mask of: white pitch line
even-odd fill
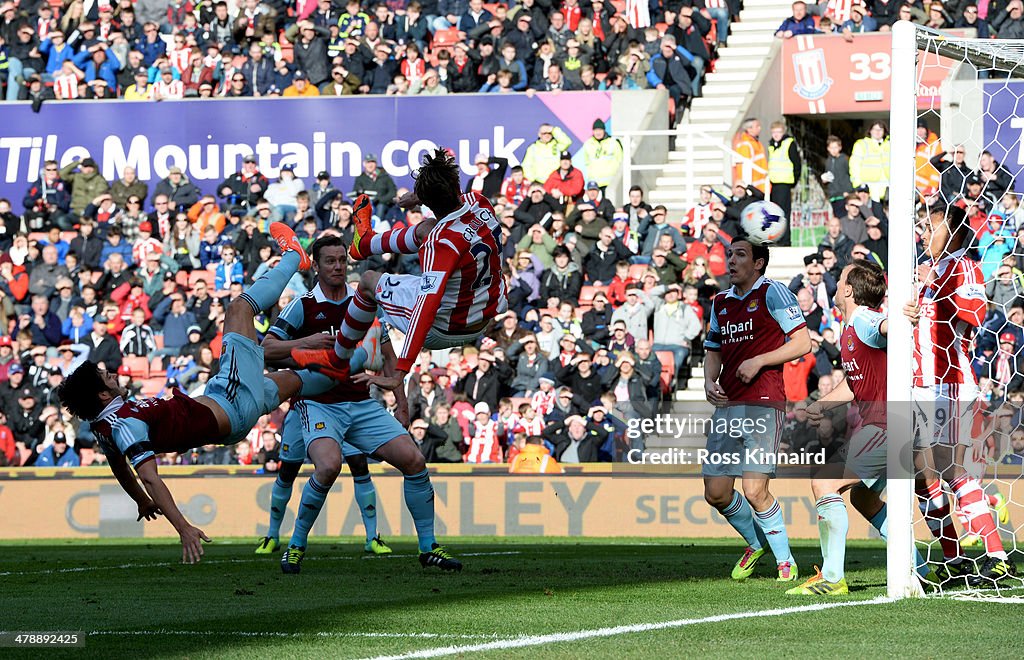
[[[140,568],[155,568],[175,566],[185,566],[180,562],[155,562],[151,563],[129,563],[117,565],[73,567],[54,569],[47,569],[36,571],[14,571],[0,572],[0,577],[21,576],[29,576],[88,572],[106,570],[120,570]],[[417,558],[418,554],[392,554],[388,555],[362,556],[343,556],[331,555],[314,557],[314,563],[329,561],[343,561]],[[220,559],[203,560],[199,565],[212,565],[262,562],[269,563],[266,557],[254,557],[250,558]],[[502,551],[492,552],[460,553],[460,557],[477,557],[519,555],[521,551]]]
[[[654,631],[710,623],[714,623],[749,618],[771,617],[797,613],[822,611],[837,608],[890,603],[895,601],[887,597],[879,597],[870,600],[833,603],[820,603],[803,606],[717,615],[694,619],[683,619],[656,623],[625,625],[586,630],[502,639],[485,643],[439,647],[395,655],[375,656],[370,660],[402,660],[416,658],[433,658],[456,654],[530,647],[563,642],[573,642],[588,639]]]

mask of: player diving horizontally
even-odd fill
[[[472,343],[484,334],[496,315],[506,312],[508,307],[505,281],[501,271],[500,225],[488,200],[477,192],[462,194],[458,166],[452,154],[439,148],[425,157],[417,174],[413,192],[399,201],[405,208],[424,203],[438,220],[421,222],[417,226],[391,230],[377,235],[373,234],[368,198],[360,196],[355,203],[356,233],[349,255],[357,260],[384,253],[419,254],[423,275],[383,275],[372,270],[364,273],[348,308],[333,350],[294,350],[291,355],[299,366],[322,369],[328,375],[343,373],[344,365],[375,318],[379,307],[382,321],[406,335],[394,375],[359,373],[352,380],[393,390],[400,386],[423,348],[442,349]]]
[[[138,504],[140,518],[163,513],[179,534],[185,563],[199,562],[203,554],[202,540],[210,541],[204,532],[188,523],[176,505],[170,491],[158,475],[155,458],[158,453],[186,451],[213,441],[231,445],[245,438],[260,417],[276,409],[284,401],[296,395],[312,396],[330,389],[335,383],[322,375],[307,371],[280,371],[264,377],[264,351],[257,343],[253,322],[255,315],[273,306],[297,269],[308,269],[312,264],[289,227],[275,222],[270,232],[284,252],[280,262],[252,285],[226,311],[220,372],[207,385],[206,395],[193,400],[176,389],[173,398],[126,401],[126,390],[118,385],[117,376],[88,361],[75,370],[58,389],[61,402],[75,416],[92,422],[92,428],[104,450],[113,473],[128,495]],[[425,536],[432,548],[420,554],[430,554],[440,549],[433,540],[433,490],[425,470],[411,487],[406,477],[406,497],[423,549]],[[386,443],[377,452],[382,458],[407,453],[400,436]],[[326,493],[314,488],[310,499],[319,499],[321,506]],[[129,460],[142,482],[141,486],[128,467]],[[320,508],[307,520],[310,527]],[[308,519],[301,514],[296,526]],[[315,474],[307,487],[315,486]]]
[[[791,595],[833,596],[849,593],[844,568],[849,519],[842,493],[851,489],[851,503],[879,532],[883,539],[887,539],[887,508],[877,495],[884,490],[887,449],[886,341],[888,324],[885,314],[880,311],[886,292],[885,274],[875,264],[860,259],[844,268],[837,286],[835,304],[843,315],[845,326],[840,338],[841,360],[845,376],[832,391],[806,408],[810,423],[817,426],[828,411],[854,401],[858,403],[863,426],[850,438],[844,461],[826,464],[812,479],[812,490],[816,499],[820,543],[823,557],[823,568],[802,584],[786,592]],[[923,579],[930,570],[915,548],[917,571]]]
[[[776,472],[774,462],[747,460],[749,454],[775,457],[780,443],[786,400],[782,375],[783,365],[810,352],[810,337],[795,296],[785,286],[764,277],[769,261],[769,248],[739,236],[728,249],[727,262],[731,287],[714,297],[705,346],[706,399],[716,407],[707,441],[709,460],[703,467],[706,501],[720,512],[749,545],[732,570],[732,578],[740,581],[750,576],[769,545],[776,559],[779,582],[791,582],[799,576],[790,548],[781,507],[769,491],[769,482]],[[734,490],[735,479],[742,477],[743,495]],[[739,456],[735,462],[714,462],[713,457],[725,458]]]

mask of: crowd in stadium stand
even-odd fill
[[[57,2],[27,0],[0,4],[0,71],[8,100],[103,99],[155,100],[184,98],[402,94],[434,95],[451,93],[666,88],[678,104],[700,93],[702,79],[740,6],[732,0],[710,0],[708,7],[652,2],[643,28],[638,14],[623,12],[611,2],[526,0],[511,6],[472,0],[396,0],[374,3],[351,0],[168,2],[164,0],[100,0]]]
[[[840,34],[849,40],[856,34],[888,31],[897,20],[908,20],[937,30],[954,29],[975,29],[977,38],[1024,39],[1024,5],[1018,0],[994,3],[963,0],[942,3],[938,1],[890,2],[879,0],[864,2],[857,0],[827,0],[817,3],[793,2],[792,15],[784,20],[776,33],[776,37],[785,38],[809,34]]]

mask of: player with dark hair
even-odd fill
[[[370,394],[367,386],[345,378],[332,389],[318,396],[298,398],[285,419],[282,447],[282,468],[271,494],[271,527],[257,552],[272,553],[275,546],[294,478],[307,454],[316,468],[302,495],[294,531],[280,563],[285,573],[299,573],[306,551],[308,535],[341,468],[342,458],[349,464],[355,484],[355,495],[366,529],[365,551],[383,555],[392,552],[376,533],[376,496],[367,465],[367,454],[391,464],[405,475],[404,496],[419,537],[421,565],[459,571],[462,565],[435,541],[433,530],[434,518],[433,491],[422,455],[400,421],[388,414]],[[267,363],[289,367],[292,349],[330,347],[352,299],[346,280],[347,265],[346,248],[339,237],[326,234],[310,246],[319,282],[309,293],[292,301],[281,313],[264,341]],[[378,324],[355,351],[349,366],[352,373],[367,367],[390,375],[394,371],[395,357],[386,333],[380,333]],[[408,411],[403,390],[395,392],[399,410]]]
[[[779,582],[795,581],[799,572],[791,553],[781,508],[769,491],[769,482],[775,472],[774,458],[779,449],[786,399],[782,374],[783,365],[808,353],[812,343],[797,301],[786,286],[763,277],[769,261],[769,249],[742,236],[733,241],[726,255],[731,287],[713,298],[706,341],[706,398],[716,407],[707,441],[709,459],[703,466],[706,501],[720,512],[749,545],[732,570],[733,580],[748,578],[769,544],[776,558]],[[744,496],[733,489],[737,478],[742,478]]]
[[[126,400],[127,392],[118,382],[117,375],[88,360],[71,374],[57,390],[61,402],[74,416],[91,422],[91,429],[104,449],[109,465],[121,485],[139,506],[140,517],[162,512],[180,535],[185,563],[198,562],[203,554],[201,540],[209,540],[205,533],[187,522],[157,471],[155,455],[170,452],[180,453],[213,442],[232,445],[245,438],[259,418],[296,394],[310,395],[328,390],[334,382],[324,376],[306,371],[280,371],[264,377],[264,351],[259,347],[253,321],[256,315],[273,306],[297,269],[308,269],[311,263],[292,230],[280,222],[269,229],[284,253],[279,264],[253,283],[226,311],[220,372],[208,382],[204,396],[192,399],[176,388],[171,399]],[[129,460],[141,480],[141,488],[128,467]]]
[[[939,566],[943,580],[965,578],[970,586],[990,586],[1017,571],[1009,560],[980,483],[965,471],[966,450],[973,444],[972,430],[981,395],[971,365],[973,334],[983,323],[987,308],[985,285],[979,264],[968,255],[972,233],[965,211],[957,206],[931,208],[922,228],[921,243],[927,260],[917,267],[919,296],[905,305],[903,312],[914,326],[914,407],[916,488],[920,507],[931,531],[941,545],[944,562]],[[942,483],[947,483],[965,517],[967,532],[984,539],[986,558],[976,573],[963,555]]]
[[[357,198],[355,210],[357,232],[349,255],[356,259],[387,252],[418,253],[423,273],[419,276],[382,274],[374,271],[364,272],[339,332],[334,350],[295,350],[291,355],[300,366],[320,367],[327,375],[339,372],[373,322],[379,306],[383,321],[406,335],[394,376],[357,374],[352,379],[392,390],[402,383],[423,348],[440,349],[472,343],[487,331],[495,316],[508,310],[505,280],[501,271],[501,227],[488,200],[477,192],[461,193],[458,165],[450,152],[439,149],[424,157],[422,167],[417,171],[414,191],[399,201],[402,206],[425,204],[437,219],[410,227],[373,235],[368,200]]]
[[[844,454],[846,460],[827,464],[813,478],[811,484],[816,501],[820,543],[823,556],[822,569],[799,586],[789,590],[786,594],[831,596],[849,593],[844,572],[846,540],[850,519],[841,493],[861,485],[877,494],[873,497],[851,497],[851,501],[879,532],[883,539],[887,538],[887,513],[885,505],[877,496],[884,488],[887,451],[886,434],[886,341],[888,322],[881,308],[886,292],[885,274],[874,264],[861,259],[845,267],[838,282],[835,304],[844,317],[844,328],[840,338],[841,360],[845,376],[830,393],[808,406],[807,413],[811,425],[818,425],[828,411],[854,401],[858,404],[863,425],[850,439]],[[928,575],[929,569],[918,553],[917,567],[922,577]]]
[[[294,399],[283,424],[280,455],[281,465],[271,493],[270,518],[267,535],[258,544],[255,554],[271,554],[279,549],[279,532],[296,477],[308,454],[316,469],[317,482],[329,489],[340,472],[342,457],[349,466],[354,484],[354,497],[359,507],[366,534],[366,551],[376,554],[389,554],[391,550],[378,535],[376,521],[376,491],[369,473],[366,455],[342,440],[340,448],[335,442],[313,444],[321,437],[334,440],[326,431],[326,425],[309,424],[309,414],[304,414],[306,398]],[[319,283],[309,292],[294,300],[283,310],[263,341],[267,364],[271,366],[290,366],[290,349],[295,348],[331,348],[348,299],[346,246],[337,234],[324,234],[309,247]],[[370,398],[366,387],[340,383],[330,391],[308,400],[327,403]],[[295,529],[298,536],[291,544],[305,549],[308,527],[299,523]],[[349,368],[358,370],[357,359],[354,355]],[[368,342],[379,341],[379,337],[368,337],[364,342],[364,348]],[[306,433],[316,433],[308,443]],[[393,359],[391,348],[384,353]],[[395,396],[405,396],[400,389]],[[379,369],[379,365],[362,365]]]

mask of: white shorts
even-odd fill
[[[976,385],[972,383],[962,384],[940,384],[930,387],[914,387],[912,395],[913,401],[915,449],[936,445],[949,446],[963,445],[970,446],[973,442],[972,433],[976,409],[979,399],[979,391]]]
[[[885,476],[887,456],[886,430],[874,425],[864,425],[851,437],[847,447],[846,460],[846,467],[848,471],[859,478],[870,489],[880,492],[884,487],[886,481]]]
[[[403,334],[408,334],[412,312],[419,294],[421,280],[420,276],[382,274],[379,280],[375,291],[379,309],[378,316],[382,321]],[[451,348],[475,343],[489,328],[489,324],[485,324],[478,331],[458,334],[448,331],[440,330],[432,326],[425,339],[424,348],[432,350]]]

